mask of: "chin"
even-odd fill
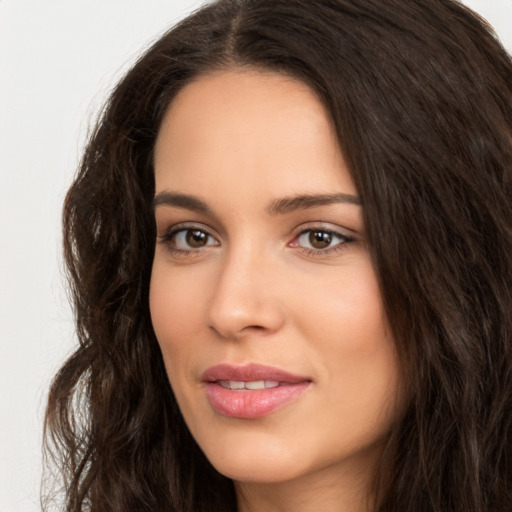
[[[262,435],[259,440],[243,441],[235,436],[229,441],[224,441],[221,446],[203,446],[204,452],[210,462],[218,472],[235,481],[244,482],[276,483],[291,480],[300,476],[305,462],[305,458],[299,447],[290,447],[278,440],[266,439]]]
[[[300,468],[296,465],[281,458],[267,457],[269,458],[262,457],[258,459],[244,460],[240,458],[225,460],[214,466],[220,473],[236,482],[271,484],[275,484],[293,480],[301,476]]]
[[[363,468],[375,467],[381,455],[388,436],[383,433],[378,438],[364,437],[354,439],[347,433],[338,435],[339,445],[326,444],[322,447],[322,436],[318,437],[314,432],[306,431],[302,432],[296,431],[276,434],[262,428],[257,431],[243,431],[231,430],[228,436],[218,435],[214,438],[200,439],[200,445],[206,456],[217,471],[236,482],[245,483],[276,484],[313,478],[314,481],[328,475],[336,479],[343,475],[360,473]]]

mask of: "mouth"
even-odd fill
[[[281,385],[281,383],[277,381],[266,381],[262,380],[252,381],[245,381],[225,380],[220,381],[216,381],[220,386],[226,389],[235,390],[254,390],[269,389],[277,387]]]
[[[205,385],[206,395],[211,405],[216,412],[224,416],[247,419],[253,419],[267,415],[297,399],[311,384],[313,380],[308,377],[294,375],[277,368],[252,364],[240,366],[223,364],[208,368],[201,378]]]

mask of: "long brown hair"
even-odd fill
[[[236,67],[262,68],[293,76],[314,89],[330,113],[363,204],[365,227],[388,318],[402,362],[403,380],[409,399],[404,415],[398,419],[381,462],[373,491],[378,512],[509,512],[512,505],[512,61],[483,20],[453,0],[220,0],[198,11],[165,34],[139,60],[113,92],[90,139],[77,176],[67,196],[64,211],[64,244],[80,345],[58,373],[51,388],[46,419],[47,450],[62,471],[65,511],[130,511],[223,512],[237,510],[233,484],[210,465],[187,430],[173,396],[150,321],[148,292],[155,237],[151,202],[154,190],[152,153],[162,116],[178,91],[207,71]]]

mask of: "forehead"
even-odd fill
[[[173,101],[164,117],[155,148],[155,171],[156,189],[177,188],[211,190],[218,188],[220,184],[239,191],[254,192],[254,183],[261,189],[289,194],[295,192],[289,188],[298,188],[297,192],[328,192],[334,190],[350,193],[356,193],[341,153],[330,118],[321,102],[310,88],[301,82],[277,73],[248,70],[216,72],[199,78],[184,88]]]

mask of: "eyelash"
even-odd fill
[[[325,228],[320,226],[314,227],[315,226],[299,231],[287,245],[295,248],[303,254],[310,257],[314,256],[319,257],[323,257],[335,254],[346,248],[346,245],[356,241],[354,238],[334,230]],[[203,233],[210,239],[216,240],[214,236],[210,234],[208,230],[203,227],[196,224],[182,224],[175,226],[163,235],[157,237],[161,243],[166,244],[168,249],[173,255],[184,257],[201,255],[207,247],[216,246],[220,245],[219,243],[213,244],[208,243],[202,247],[186,249],[181,249],[174,246],[176,237],[181,233],[185,234],[190,231],[197,231]],[[318,249],[313,247],[304,247],[298,245],[300,238],[313,232],[326,234],[332,237],[341,240],[334,245],[322,249]]]
[[[305,235],[313,233],[321,233],[329,235],[334,238],[338,238],[340,241],[333,245],[323,249],[319,249],[312,247],[302,247],[297,245],[297,250],[300,250],[304,255],[309,256],[326,257],[337,253],[345,249],[348,244],[355,242],[355,238],[346,235],[337,231],[319,226],[320,227],[311,227],[300,231],[288,245],[291,245]]]
[[[203,227],[196,224],[182,224],[175,226],[163,235],[157,237],[161,243],[165,244],[171,253],[176,256],[200,256],[206,247],[212,246],[212,244],[208,244],[204,247],[185,249],[179,249],[173,245],[177,236],[181,233],[185,234],[190,231],[197,231],[205,234],[210,238],[215,240],[215,238]]]

